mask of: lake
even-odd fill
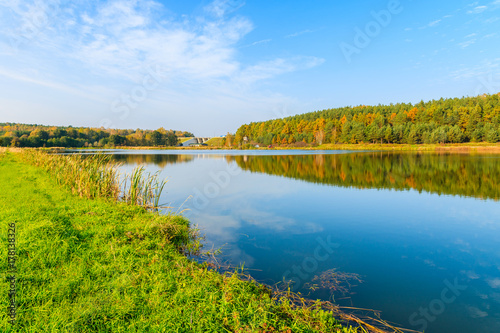
[[[200,228],[205,237],[205,250],[222,248],[222,254],[218,260],[243,267],[258,281],[271,285],[287,280],[293,282],[292,289],[311,298],[335,301],[339,305],[380,310],[382,318],[405,328],[430,332],[500,332],[500,155],[324,151],[236,151],[108,150],[127,173],[141,163],[151,172],[158,171],[169,180],[161,201],[187,217]],[[335,278],[340,284],[334,289],[327,283]]]

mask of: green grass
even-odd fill
[[[225,138],[218,137],[214,137],[205,142],[209,147],[222,147],[223,145],[223,139]]]
[[[0,309],[0,332],[283,332],[356,332],[352,329],[342,328],[330,313],[314,307],[295,307],[285,297],[279,300],[264,286],[241,280],[237,273],[222,275],[186,258],[183,252],[196,250],[195,232],[183,216],[153,214],[140,207],[97,197],[93,200],[76,195],[68,188],[57,184],[56,180],[42,169],[23,162],[18,155],[0,154],[0,241],[3,247],[1,252]],[[17,323],[14,328],[8,323],[7,308],[8,301],[7,258],[7,224],[16,221],[17,273]]]
[[[192,139],[192,137],[178,137],[178,143],[183,143],[187,141]]]
[[[123,189],[124,193],[122,198],[124,202],[142,207],[157,212],[161,205],[160,205],[159,201],[162,192],[167,182],[166,180],[159,180],[159,172],[152,174],[145,174],[145,166],[139,166],[133,169],[131,174],[125,176],[124,185]]]
[[[273,145],[273,149],[282,150],[295,150],[299,149],[312,150],[372,150],[395,151],[438,151],[461,152],[477,152],[500,153],[500,144],[480,142],[480,143],[441,144],[376,144],[369,143],[347,144],[325,144],[313,146],[301,147],[293,147]],[[266,150],[267,148],[261,146],[260,150]]]
[[[500,152],[500,144],[485,143],[481,142],[482,143],[472,143],[450,144],[377,144],[372,144],[368,143],[358,144],[324,144],[313,148],[316,149],[335,149],[358,150],[382,150],[405,151],[437,151],[441,150],[458,151],[466,151],[485,150],[493,152]]]

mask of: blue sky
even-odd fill
[[[475,95],[500,92],[500,0],[476,1],[379,0],[367,1],[256,1],[228,0],[204,1],[73,1],[69,3],[56,0],[0,0],[0,121],[79,126],[154,129],[161,127],[190,131],[203,137],[234,132],[241,124],[328,108],[364,104],[383,104]]]

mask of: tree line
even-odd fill
[[[495,143],[500,141],[500,94],[486,95],[481,96],[434,100],[427,102],[422,101],[418,104],[404,103],[385,105],[348,107],[329,109],[297,115],[285,118],[252,123],[243,125],[237,130],[234,140],[238,145],[246,142],[267,145],[285,145],[339,143],[379,143],[418,144],[480,142],[488,142]]]
[[[194,137],[192,133],[184,131],[167,130],[162,127],[156,130],[107,129],[103,128],[71,127],[73,126],[64,127],[11,123],[0,123],[0,146],[7,147],[63,147],[67,148],[90,147],[142,146],[176,146],[178,143],[178,137]]]

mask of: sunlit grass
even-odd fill
[[[209,147],[221,147],[223,146],[223,142],[224,138],[216,137],[214,137],[205,142]]]
[[[24,149],[20,155],[23,159],[31,164],[42,168],[51,174],[57,183],[68,187],[78,196],[89,198],[98,198],[98,197],[118,199],[120,194],[120,184],[117,164],[110,163],[111,156],[102,154],[88,155],[72,154],[74,155],[65,155],[49,154],[38,150],[30,149]]]
[[[59,184],[69,187],[76,195],[87,198],[106,198],[118,201],[123,201],[132,205],[137,205],[149,210],[156,211],[162,206],[159,201],[167,181],[159,179],[159,173],[146,173],[144,166],[138,166],[129,174],[125,174],[122,178],[118,170],[120,164],[111,161],[111,155],[99,154],[86,155],[78,154],[65,155],[57,154],[49,154],[40,150],[26,149],[21,152],[22,159],[49,172]]]
[[[157,211],[161,206],[159,201],[164,188],[168,181],[159,179],[159,172],[151,174],[149,173],[145,173],[145,166],[139,166],[134,169],[130,175],[126,175],[124,178],[123,194],[122,199],[126,202],[130,204],[141,206],[145,208]]]

